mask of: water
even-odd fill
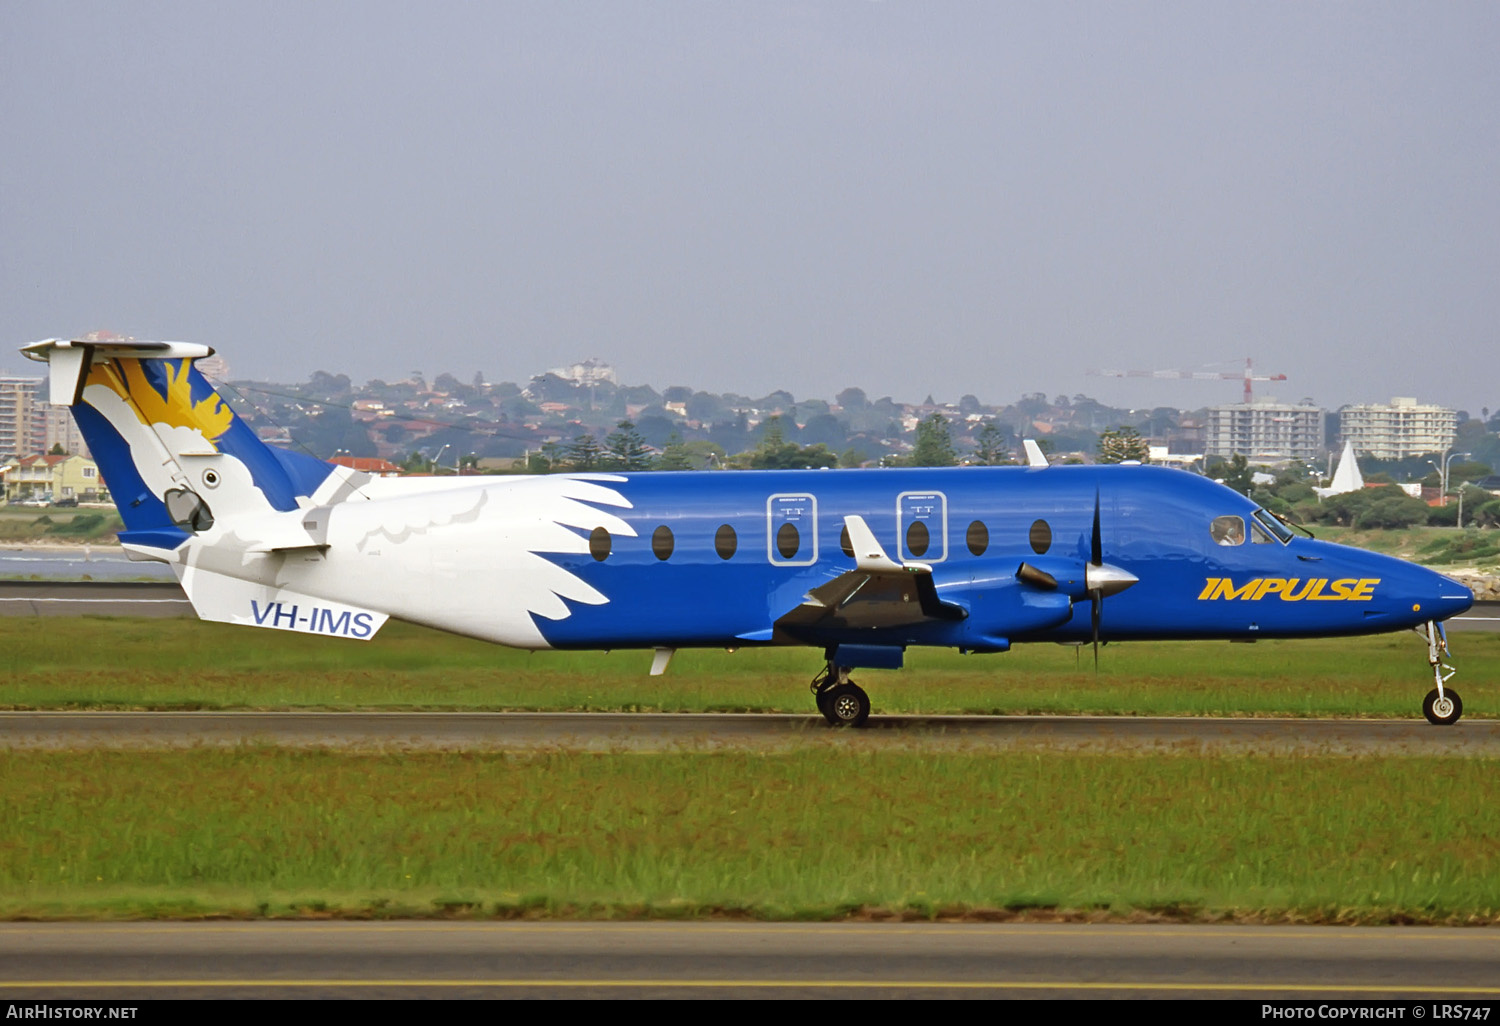
[[[126,580],[139,579],[171,581],[175,579],[170,567],[163,563],[130,561],[118,547],[79,547],[75,549],[0,549],[0,579],[78,580],[86,577],[96,580]]]

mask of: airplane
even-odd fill
[[[1027,466],[797,471],[677,472],[380,478],[262,443],[193,365],[214,350],[194,343],[47,339],[21,348],[26,357],[48,363],[50,402],[69,406],[125,521],[119,540],[131,558],[168,562],[202,620],[368,641],[392,618],[523,649],[651,649],[651,674],[661,674],[678,648],[801,645],[823,650],[823,667],[809,686],[817,708],[831,725],[860,727],[871,713],[868,694],[850,678],[855,669],[900,667],[910,646],[939,646],[979,655],[1032,641],[1094,645],[1138,640],[1301,638],[1358,635],[1414,628],[1424,636],[1434,685],[1422,708],[1432,724],[1453,724],[1463,713],[1442,621],[1471,608],[1473,593],[1444,575],[1391,557],[1302,536],[1246,497],[1197,474],[1153,465],[1051,466],[1032,445]]]

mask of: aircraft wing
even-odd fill
[[[809,591],[804,602],[776,620],[776,630],[796,633],[829,628],[890,628],[937,620],[962,621],[968,614],[961,606],[943,602],[937,594],[930,565],[918,563],[899,563],[888,557],[861,516],[847,516],[845,522],[855,553],[857,567]]]

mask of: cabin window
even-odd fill
[[[967,546],[972,555],[981,556],[986,552],[989,544],[989,531],[983,522],[976,520],[969,525],[966,535]]]
[[[727,560],[734,556],[737,550],[737,536],[733,527],[727,524],[719,526],[715,536],[715,550],[720,559]]]
[[[913,521],[909,526],[906,533],[906,547],[911,554],[918,557],[924,556],[930,545],[930,533],[925,523],[918,521]]]
[[[1029,542],[1034,552],[1039,555],[1045,554],[1050,548],[1052,541],[1052,532],[1049,524],[1045,520],[1037,519],[1031,526],[1029,533]]]
[[[854,558],[854,550],[847,526],[841,528],[839,541],[841,549],[846,556],[850,558]]]
[[[1243,518],[1236,516],[1220,516],[1212,521],[1210,530],[1212,537],[1217,544],[1223,546],[1235,546],[1243,544],[1245,537],[1245,524]]]
[[[611,554],[612,540],[608,531],[602,527],[597,527],[589,534],[589,552],[595,560],[602,562]]]
[[[652,551],[658,560],[664,561],[670,558],[674,551],[675,543],[673,533],[669,527],[662,525],[655,530],[652,537]]]
[[[796,556],[800,545],[800,535],[796,526],[789,521],[781,525],[776,534],[776,542],[777,550],[783,559],[791,559]]]

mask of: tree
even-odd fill
[[[1099,436],[1096,449],[1096,462],[1103,464],[1116,464],[1128,461],[1148,462],[1149,458],[1149,447],[1145,439],[1141,437],[1135,428],[1126,426],[1106,429]]]
[[[916,431],[916,442],[910,457],[905,461],[908,466],[934,467],[955,466],[958,461],[947,419],[941,413],[934,413],[918,424]]]
[[[771,417],[764,423],[761,443],[754,451],[735,457],[736,466],[747,466],[751,469],[804,469],[816,467],[829,467],[837,464],[838,456],[821,443],[805,447],[784,440],[780,417]]]
[[[995,422],[990,421],[983,424],[976,435],[972,461],[978,465],[991,466],[999,465],[1009,461],[1009,449],[1004,432]]]
[[[1253,488],[1253,471],[1249,468],[1247,458],[1242,454],[1236,453],[1232,457],[1224,471],[1223,484],[1240,494],[1248,496]]]
[[[632,422],[627,419],[617,422],[617,430],[606,437],[604,462],[609,468],[631,471],[644,471],[652,468],[653,457],[645,441]]]
[[[591,434],[586,433],[576,436],[566,449],[565,460],[573,470],[583,472],[599,469],[604,457],[604,451],[597,439]]]
[[[841,407],[847,411],[864,409],[870,404],[865,392],[857,387],[851,387],[843,390],[837,394],[836,400]]]

